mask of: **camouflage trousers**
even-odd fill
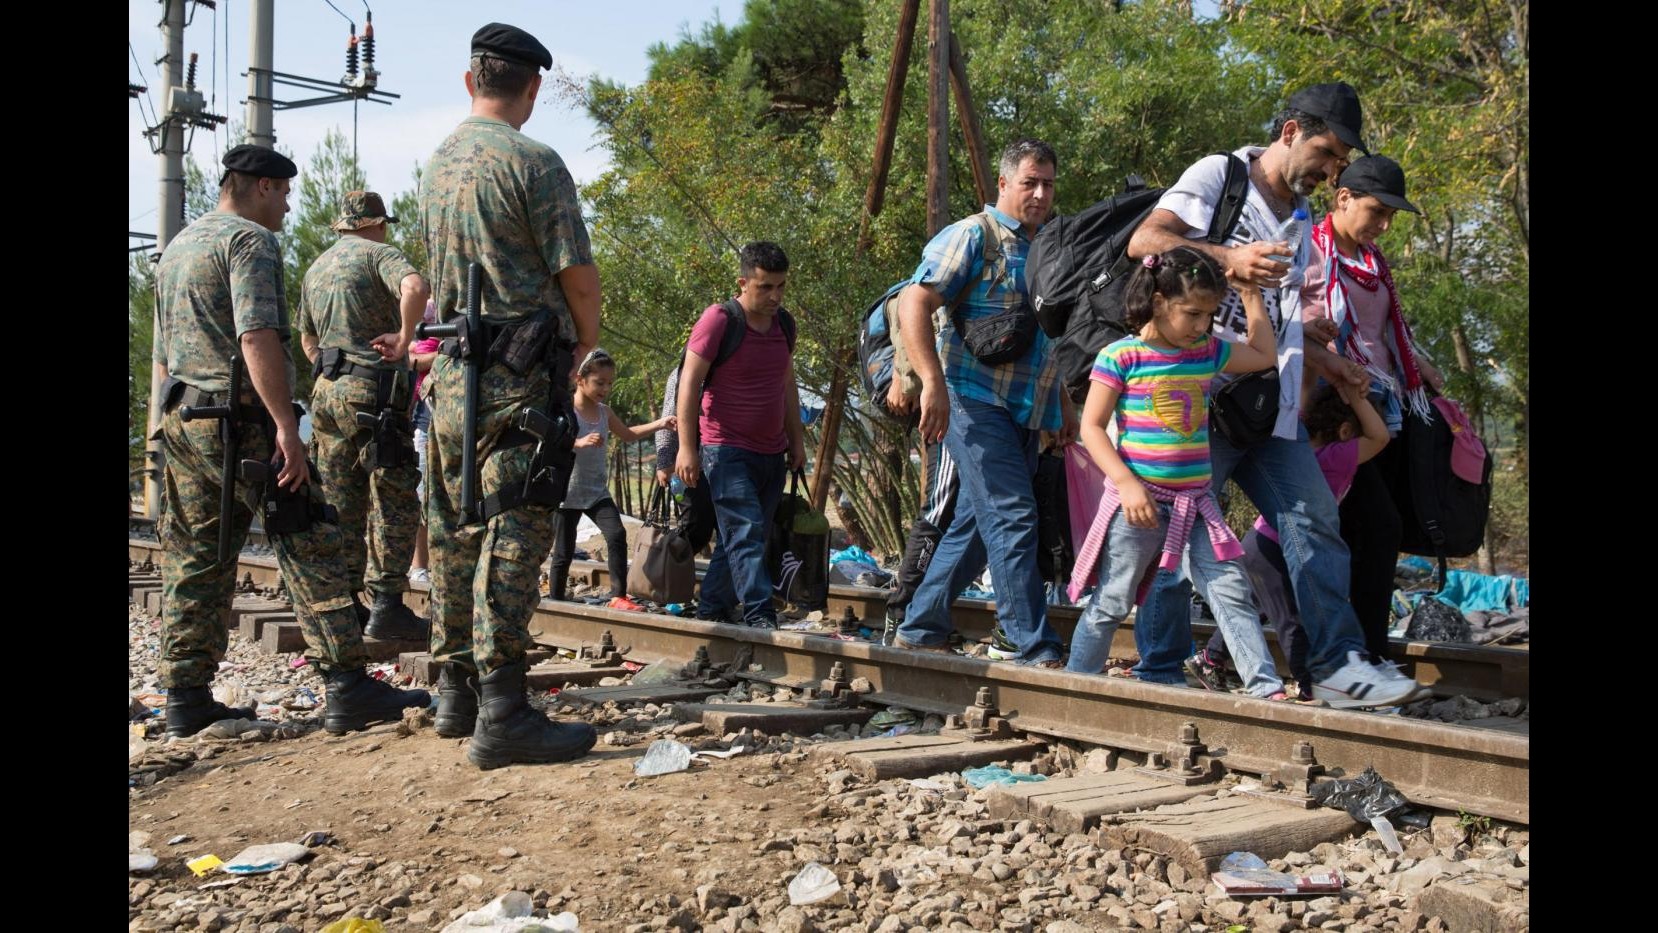
[[[367,450],[374,437],[373,429],[358,425],[354,417],[359,411],[378,416],[375,382],[348,374],[336,380],[318,378],[313,392],[311,408],[312,430],[311,455],[321,473],[324,496],[337,509],[349,579],[354,589],[360,584],[370,594],[399,594],[408,590],[408,573],[421,516],[416,490],[421,480],[418,465],[413,462],[397,467],[367,469]],[[392,406],[408,409],[408,389],[400,389],[391,400]]]
[[[165,460],[163,499],[158,535],[162,546],[163,624],[160,681],[167,688],[206,686],[211,682],[228,647],[228,624],[235,580],[236,559],[221,565],[217,559],[223,448],[216,420],[181,421],[176,407],[162,418],[162,437]],[[341,550],[341,533],[336,525],[316,523],[306,532],[272,537],[272,544],[307,645],[306,657],[326,670],[359,668],[367,664]],[[251,488],[239,481],[232,519],[231,547],[239,553],[253,518]],[[243,425],[238,438],[240,459],[270,460],[272,445],[259,425]]]
[[[433,619],[431,652],[435,662],[456,661],[485,673],[522,659],[531,644],[528,621],[540,598],[538,570],[551,550],[554,507],[527,503],[497,515],[484,524],[460,525],[464,408],[464,366],[440,354],[428,379],[433,420],[428,435],[427,519]],[[478,436],[481,451],[479,497],[484,499],[508,484],[523,482],[535,449],[528,445],[495,450],[493,442],[523,404],[545,407],[547,380],[545,367],[521,378],[499,365],[489,367],[480,376]]]

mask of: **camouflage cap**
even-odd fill
[[[388,214],[383,200],[378,193],[364,191],[351,191],[345,197],[341,217],[332,225],[332,229],[339,231],[352,231],[383,222],[396,223],[397,218]]]

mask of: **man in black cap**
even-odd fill
[[[453,339],[439,355],[423,388],[432,403],[427,508],[433,612],[432,655],[442,664],[436,727],[441,736],[471,736],[468,759],[485,770],[512,763],[563,761],[584,755],[596,740],[586,723],[554,722],[528,705],[525,691],[529,617],[539,599],[538,569],[552,546],[553,516],[567,488],[570,436],[544,443],[523,428],[520,413],[529,408],[549,417],[570,417],[568,374],[571,364],[598,342],[599,281],[573,180],[556,151],[518,132],[534,110],[543,70],[553,63],[543,44],[517,27],[491,23],[474,33],[466,82],[472,113],[438,148],[424,172],[421,204],[437,317],[449,321],[463,308],[469,263],[481,264],[480,310],[489,334],[473,344],[492,351],[481,359],[476,417],[481,515],[466,525],[461,520],[465,368]]]
[[[352,587],[360,585],[371,595],[372,610],[359,609],[368,636],[391,640],[426,640],[429,628],[403,602],[420,514],[416,490],[420,480],[409,417],[414,376],[404,358],[431,290],[401,251],[387,242],[387,224],[397,222],[375,191],[347,192],[341,215],[332,226],[341,237],[312,263],[304,278],[297,318],[303,349],[313,364],[312,447],[328,500],[338,511]]]
[[[230,406],[235,413],[240,460],[271,461],[279,485],[299,497],[306,527],[284,532],[266,527],[307,644],[306,655],[326,676],[325,729],[336,734],[400,717],[403,709],[429,703],[426,691],[400,691],[365,674],[366,660],[341,550],[341,534],[309,473],[291,393],[294,377],[280,251],[274,233],[283,223],[294,163],[269,149],[242,144],[225,153],[218,208],[195,220],[167,245],[157,269],[157,324],[153,360],[161,377],[164,414],[158,431],[165,455],[163,512],[157,529],[163,548],[163,643],[159,677],[168,691],[167,730],[186,737],[223,718],[255,718],[253,707],[232,708],[214,700],[208,688],[226,649],[236,561],[256,507],[251,488],[241,487],[230,517],[232,554],[227,562],[217,560],[224,448],[217,420],[181,418],[184,407]],[[248,381],[238,399],[229,398],[232,355],[241,355]]]
[[[1340,535],[1336,501],[1314,457],[1299,412],[1304,364],[1310,376],[1362,386],[1368,381],[1363,368],[1328,351],[1324,344],[1335,335],[1321,325],[1311,340],[1302,340],[1303,304],[1323,302],[1321,283],[1306,281],[1310,222],[1301,222],[1294,243],[1280,242],[1280,232],[1297,209],[1311,217],[1306,195],[1341,173],[1353,149],[1364,151],[1361,104],[1353,87],[1340,82],[1311,86],[1295,93],[1274,120],[1268,146],[1244,146],[1230,155],[1247,163],[1250,184],[1240,220],[1225,244],[1207,243],[1207,230],[1223,194],[1228,156],[1210,155],[1191,165],[1130,239],[1129,256],[1139,258],[1183,246],[1209,253],[1229,271],[1238,287],[1260,287],[1277,334],[1279,391],[1277,419],[1271,436],[1240,449],[1220,431],[1209,432],[1214,489],[1233,479],[1278,533],[1308,641],[1312,697],[1342,708],[1394,705],[1416,694],[1419,686],[1382,660],[1366,658],[1364,640],[1348,597],[1349,552]],[[1183,665],[1205,686],[1214,685],[1218,673],[1203,654],[1183,660],[1191,649],[1188,607],[1191,586],[1177,573],[1161,571],[1136,617],[1135,636],[1142,657],[1134,672],[1139,680],[1184,684]],[[1245,319],[1237,292],[1229,289],[1213,319],[1216,336],[1234,343],[1245,338]],[[1234,377],[1217,376],[1212,390],[1218,394]]]

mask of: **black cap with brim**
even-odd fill
[[[1352,162],[1342,173],[1337,181],[1337,187],[1350,189],[1357,194],[1373,197],[1385,205],[1396,209],[1421,214],[1420,210],[1407,199],[1404,172],[1395,160],[1381,155],[1368,155]]]
[[[1363,121],[1362,112],[1356,90],[1344,82],[1314,85],[1299,91],[1288,100],[1288,107],[1319,118],[1325,122],[1333,133],[1344,143],[1368,155],[1369,151],[1361,137]]]
[[[243,172],[257,177],[280,178],[292,178],[297,176],[298,170],[294,162],[272,149],[248,144],[243,144],[232,148],[224,154],[221,160],[227,174],[231,171]],[[225,176],[221,176],[221,185]]]
[[[518,27],[499,23],[490,23],[476,31],[471,41],[471,54],[485,56],[542,69],[552,69],[552,59],[550,51],[533,36]]]

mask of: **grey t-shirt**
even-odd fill
[[[606,467],[609,409],[600,402],[597,421],[590,422],[572,406],[577,423],[577,439],[598,431],[601,441],[597,446],[578,448],[574,451],[575,462],[565,498],[560,507],[564,509],[587,509],[608,496]]]

